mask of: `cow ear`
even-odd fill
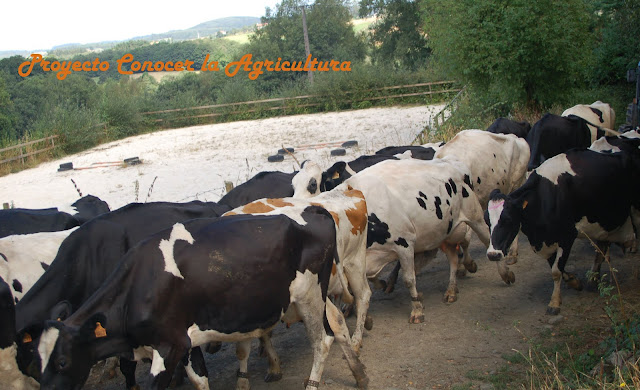
[[[39,338],[44,328],[44,323],[40,322],[41,323],[36,323],[29,326],[23,329],[18,332],[17,337],[18,345],[22,344],[27,345],[33,342]]]
[[[335,163],[334,167],[336,168],[333,179],[336,179],[337,177],[336,175],[342,174],[345,171],[346,167],[346,163],[342,161]]]
[[[102,313],[96,313],[87,320],[81,327],[79,332],[83,339],[88,340],[105,337],[107,336],[107,323],[106,316]]]
[[[58,303],[51,309],[49,319],[61,321],[66,319],[72,312],[72,308],[71,303],[65,300]]]

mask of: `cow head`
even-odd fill
[[[352,175],[347,171],[347,163],[343,161],[339,161],[333,165],[322,174],[322,183],[326,191],[329,191],[341,184]]]
[[[300,170],[292,179],[292,185],[294,189],[294,193],[293,197],[298,198],[309,198],[320,194],[321,190],[320,186],[322,175],[322,171],[318,165],[311,161],[304,161]]]
[[[41,361],[41,389],[72,390],[79,390],[84,384],[89,376],[90,370],[95,361],[93,344],[98,340],[107,336],[105,328],[107,320],[103,314],[99,313],[89,318],[79,329],[67,326],[63,322],[55,321],[47,321],[38,344],[38,351]]]
[[[107,203],[97,197],[91,195],[87,195],[75,202],[71,205],[78,213],[72,214],[76,220],[78,220],[79,224],[82,224],[95,217],[102,214],[106,213],[110,211],[110,209]]]
[[[490,230],[490,244],[487,250],[487,257],[492,261],[501,261],[507,254],[509,249],[520,229],[523,209],[527,206],[527,201],[512,199],[510,196],[502,194],[497,188],[491,192],[487,210],[485,212],[485,220],[489,226]]]

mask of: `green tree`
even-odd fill
[[[637,67],[640,60],[640,0],[596,0],[594,4],[594,13],[597,17],[597,36],[599,40],[599,44],[595,51],[595,64],[593,68],[593,77],[595,81],[602,83],[611,83],[624,80],[627,69],[632,69]]]
[[[372,59],[374,63],[381,65],[392,65],[397,68],[415,69],[425,66],[430,52],[425,34],[422,28],[423,18],[418,1],[410,0],[362,0],[360,4],[360,15],[364,17],[373,14],[377,14],[379,19],[372,28],[370,34],[370,40],[372,48]]]
[[[561,102],[569,88],[584,84],[585,74],[594,45],[589,29],[591,15],[584,0],[568,0],[560,2],[549,0],[532,1],[526,0],[423,0],[427,17],[425,26],[429,39],[429,45],[433,50],[434,58],[445,72],[462,82],[470,84],[473,90],[486,96],[492,101],[500,101],[505,103],[524,102],[546,107],[556,102]]]
[[[321,61],[335,60],[356,62],[364,59],[366,52],[366,47],[364,41],[356,37],[351,20],[349,9],[343,0],[316,0],[313,5],[306,7],[307,22],[310,50],[313,57]],[[267,8],[266,14],[262,19],[265,27],[256,31],[247,48],[247,52],[253,54],[254,61],[267,59],[275,62],[280,58],[284,61],[304,61],[306,57],[302,23],[302,7],[304,3],[298,0],[284,0],[273,10]],[[261,86],[265,91],[270,91],[281,86],[283,81],[290,81],[304,77],[307,73],[297,72],[267,72],[260,76]]]

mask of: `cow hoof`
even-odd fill
[[[581,291],[583,288],[581,281],[577,278],[575,276],[571,275],[569,279],[566,282],[568,286],[576,290]]]
[[[514,284],[515,282],[515,275],[512,271],[508,271],[508,273],[506,277],[506,279],[504,279],[504,282],[508,285]]]
[[[558,307],[554,307],[548,306],[546,312],[546,314],[551,315],[558,315],[560,312],[560,308]]]
[[[365,320],[364,325],[365,329],[369,331],[372,330],[373,326],[373,320],[371,316],[367,315]]]
[[[476,263],[473,261],[472,260],[470,264],[466,264],[464,265],[467,271],[471,273],[476,273],[478,268]]]
[[[444,299],[443,298],[444,303],[453,303],[457,301],[457,296],[455,295],[445,294]]]
[[[281,372],[279,373],[269,373],[265,376],[264,381],[268,383],[270,382],[274,382],[278,381],[282,379],[282,374]]]
[[[513,256],[508,256],[505,260],[505,264],[509,265],[513,265],[517,263],[518,261],[517,257]]]
[[[416,316],[412,315],[409,320],[409,323],[416,324],[423,323],[425,319],[425,318],[424,314]]]
[[[362,390],[368,389],[369,379],[365,374],[364,378],[356,378],[358,388]]]

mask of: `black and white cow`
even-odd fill
[[[33,285],[53,260],[61,243],[77,227],[66,231],[37,233],[21,235],[16,235],[0,238],[0,278],[9,282],[9,298],[16,303]],[[12,324],[4,323],[0,325],[0,340],[12,340],[10,344],[0,341],[0,383],[4,384],[11,383],[10,388],[20,390],[35,389],[39,388],[37,382],[19,371],[16,360],[17,346],[14,341],[16,336],[15,321],[15,308],[13,304],[0,304],[0,317],[4,320],[10,320]],[[6,292],[2,288],[0,300],[4,300]]]
[[[4,278],[0,276],[0,384],[3,389],[22,390],[35,390],[39,389],[39,384],[33,379],[23,374],[18,368],[16,358],[17,347],[16,342],[15,313],[15,308],[13,295],[10,286],[5,282]],[[4,274],[8,273],[8,267],[4,264],[4,260],[0,258],[0,275]]]
[[[598,137],[596,135],[599,129],[605,129],[609,130],[614,129],[615,123],[615,112],[609,104],[597,101],[589,105],[578,104],[566,110],[561,114],[564,116],[574,115],[582,118],[586,120],[591,131],[592,137],[592,144]]]
[[[19,208],[13,209],[0,210],[0,237],[5,237],[10,235],[57,231],[66,230],[78,226],[99,215],[110,212],[109,207],[107,203],[92,195],[88,195],[75,202],[69,207],[42,209],[23,209]]]
[[[527,236],[534,251],[547,260],[552,269],[554,288],[546,313],[556,314],[560,311],[561,299],[560,285],[562,278],[572,287],[580,289],[582,285],[575,276],[563,271],[575,238],[586,235],[606,251],[605,244],[612,241],[629,245],[635,237],[630,215],[632,206],[640,201],[637,195],[640,189],[639,166],[636,156],[626,153],[604,154],[589,150],[575,149],[549,159],[533,171],[523,186],[507,195],[495,190],[488,204],[488,219],[491,231],[491,244],[487,252],[489,260],[500,260],[505,256],[510,245],[520,230]]]
[[[524,139],[509,135],[492,133],[480,130],[464,130],[460,132],[437,152],[435,158],[454,158],[463,163],[469,170],[471,175],[468,184],[473,190],[477,196],[484,211],[491,193],[496,188],[505,193],[513,191],[524,183],[527,171],[527,165],[530,156],[528,145]],[[514,245],[510,251],[507,264],[516,262],[518,251],[517,242],[515,240]]]
[[[456,275],[458,260],[456,245],[466,237],[465,223],[473,229],[488,247],[488,229],[482,218],[482,209],[474,192],[468,184],[470,175],[465,165],[453,159],[445,158],[428,161],[412,159],[384,161],[366,169],[346,180],[345,184],[362,192],[367,200],[368,219],[366,264],[368,278],[375,278],[388,263],[398,260],[401,265],[401,274],[412,296],[412,310],[409,321],[415,323],[424,322],[424,309],[416,289],[414,255],[430,253],[441,247],[450,262],[450,280],[444,299],[448,302],[454,301],[457,292]],[[309,197],[313,194],[303,193],[309,178],[320,176],[321,172],[317,165],[310,165],[294,178],[295,193]],[[500,271],[504,281],[510,284],[514,279],[513,273],[505,265]],[[464,266],[471,270],[476,265],[471,262]]]
[[[129,251],[118,268],[84,305],[63,322],[48,321],[37,346],[42,358],[41,389],[77,389],[86,381],[90,368],[97,360],[117,355],[133,358],[151,356],[152,389],[164,389],[169,385],[174,369],[190,349],[211,341],[237,342],[241,376],[248,389],[247,366],[251,340],[271,330],[283,317],[288,322],[304,320],[314,353],[313,369],[306,383],[306,390],[315,390],[319,386],[325,360],[335,336],[360,388],[366,388],[368,380],[362,364],[351,347],[343,316],[327,297],[329,278],[336,253],[335,225],[331,215],[321,207],[310,207],[302,214],[305,224],[301,225],[283,215],[265,216],[241,215],[212,220],[200,219],[178,224],[151,237]]]
[[[376,155],[395,156],[409,152],[411,158],[419,159],[424,160],[429,160],[433,159],[434,155],[437,151],[441,147],[446,143],[441,142],[439,143],[432,143],[416,146],[411,145],[409,146],[391,146],[383,148],[375,152]]]
[[[274,171],[264,171],[257,174],[246,182],[237,186],[219,200],[218,204],[229,206],[230,210],[236,208],[261,198],[281,198],[293,196],[293,191],[292,180],[297,172],[289,173]]]
[[[531,129],[531,125],[526,121],[521,121],[519,122],[508,119],[509,118],[500,117],[493,122],[486,130],[491,133],[500,134],[511,134],[515,135],[520,138],[526,139],[528,134]]]
[[[37,330],[45,320],[67,315],[75,310],[96,291],[104,280],[119,264],[123,255],[136,244],[151,235],[176,223],[195,218],[205,218],[216,217],[229,210],[228,206],[222,206],[212,202],[193,201],[188,203],[155,202],[151,203],[133,203],[107,214],[98,217],[81,226],[64,240],[54,260],[42,276],[16,305],[16,327],[18,331],[28,327],[33,327]],[[37,352],[33,347],[32,342],[25,343],[18,339],[18,357],[21,370],[37,379],[39,375],[37,368]],[[133,373],[136,365],[120,365],[127,380],[127,387],[131,388],[136,385]],[[205,375],[203,369],[198,365],[198,375],[186,370],[191,379]],[[29,335],[32,340],[38,340],[40,333],[32,330]]]
[[[325,191],[329,191],[341,184],[348,178],[365,169],[386,160],[398,160],[398,158],[391,155],[363,155],[349,162],[339,161],[323,172],[319,180],[319,184],[315,190],[310,182],[309,188],[300,188],[295,182],[300,182],[300,178],[293,180],[294,192],[294,197],[301,197],[300,195],[296,195],[295,192],[297,189],[299,194],[304,193],[309,193],[315,195]]]
[[[547,159],[574,148],[587,148],[598,138],[605,134],[600,131],[594,136],[584,119],[575,115],[561,116],[547,113],[537,122],[534,125],[527,137],[527,141],[530,147],[531,154],[528,166],[528,170],[534,169]]]

